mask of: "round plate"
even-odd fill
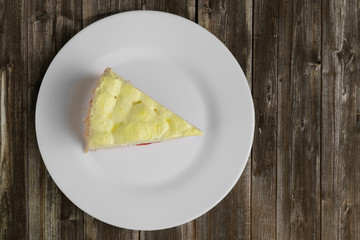
[[[36,130],[39,147],[46,166],[55,183],[71,201],[87,213],[100,220],[119,227],[140,230],[151,230],[168,228],[182,224],[194,219],[208,211],[223,199],[236,183],[245,167],[251,149],[254,127],[254,112],[252,99],[246,79],[238,63],[226,47],[213,35],[198,25],[184,18],[165,13],[152,11],[134,11],[114,15],[103,19],[82,30],[65,45],[53,60],[44,77],[39,93],[36,110]],[[84,153],[83,122],[96,81],[92,76],[100,76],[106,67],[110,67],[134,85],[169,109],[199,128],[204,132],[203,136],[190,137],[144,146],[127,147]]]

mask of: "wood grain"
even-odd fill
[[[292,101],[293,91],[291,77],[291,65],[293,29],[293,1],[279,0],[279,14],[278,49],[278,100],[278,105],[277,124],[278,124],[277,137],[277,206],[276,235],[278,239],[290,239],[291,235],[291,223],[290,219],[291,209],[291,189],[292,147],[292,122]]]
[[[239,62],[247,77],[250,88],[252,79],[252,1],[226,1],[214,0],[208,1],[200,0],[198,4],[198,20],[200,24],[220,39],[230,50]],[[226,198],[212,210],[196,220],[196,235],[197,239],[250,239],[250,229],[251,215],[250,208],[251,186],[251,160],[249,160],[240,180]]]
[[[94,22],[105,17],[118,13],[128,11],[137,10],[141,10],[141,0],[106,0],[102,1],[94,0],[82,0],[82,8],[83,24],[83,28]]]
[[[359,79],[360,69],[359,61],[360,37],[359,18],[360,20],[359,1],[352,0],[347,1],[323,0],[322,5],[322,16],[323,20],[322,39],[322,63],[323,67],[322,76],[322,149],[321,154],[322,158],[321,195],[322,224],[321,233],[323,239],[360,239],[360,111],[360,83]]]
[[[196,19],[196,0],[185,0],[181,1],[177,0],[175,1],[161,0],[142,0],[141,3],[141,8],[144,10],[151,10],[162,11],[178,15],[186,18],[190,20],[195,21]]]
[[[105,239],[103,240],[112,239],[119,239],[134,240],[138,240],[139,238],[139,231],[134,231],[113,226],[100,221],[84,213],[84,217],[85,221],[84,224],[84,228],[85,234],[84,239]]]
[[[253,29],[254,33],[253,54],[253,94],[255,109],[255,131],[252,156],[252,185],[251,208],[252,215],[251,224],[251,235],[253,239],[275,239],[276,235],[276,188],[277,154],[276,150],[277,128],[277,66],[278,58],[277,54],[278,48],[278,42],[277,38],[278,30],[278,0],[271,1],[254,1],[254,22]]]
[[[40,155],[37,144],[35,133],[35,109],[38,90],[45,72],[51,61],[60,49],[75,33],[81,29],[81,6],[77,0],[64,2],[56,1],[27,1],[28,5],[25,13],[27,25],[27,71],[28,79],[24,86],[28,86],[27,93],[28,133],[28,167],[27,171],[28,193],[29,197],[28,201],[29,209],[28,213],[29,235],[29,239],[71,239],[82,238],[83,232],[83,219],[82,212],[70,202],[59,190],[47,172]]]
[[[309,0],[299,1],[277,0],[262,1],[246,0],[186,0],[182,1],[150,0],[110,0],[22,1],[0,0],[0,132],[1,136],[0,157],[0,239],[128,239],[132,240],[165,239],[360,239],[360,40],[360,2],[356,0]],[[197,22],[214,34],[230,49],[244,70],[253,93],[256,115],[256,128],[252,155],[238,183],[226,198],[212,210],[196,220],[178,227],[159,231],[134,231],[118,228],[101,222],[82,212],[61,193],[47,172],[38,149],[35,132],[35,110],[37,94],[45,72],[57,52],[74,34],[95,21],[115,13],[138,9],[170,12]]]
[[[289,98],[283,101],[290,101],[291,108],[289,113],[282,113],[291,115],[291,128],[288,133],[284,137],[285,141],[291,142],[291,158],[283,161],[290,161],[291,167],[287,172],[291,174],[289,179],[290,189],[288,193],[291,198],[289,203],[290,207],[290,237],[297,239],[320,239],[320,124],[321,94],[321,16],[318,14],[321,8],[321,1],[308,0],[308,1],[297,2],[293,4],[292,31],[291,37],[292,41],[290,59],[290,69],[291,73],[290,78],[291,85]]]
[[[25,6],[24,1],[0,1],[0,102],[0,132],[1,136],[0,157],[0,239],[25,239],[27,226],[26,217],[26,184],[25,177],[27,152],[26,149],[27,119],[26,110],[26,85],[23,80],[26,76],[24,70],[25,66],[26,46],[22,40],[24,36],[24,26],[21,16]]]

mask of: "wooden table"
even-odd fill
[[[360,2],[355,0],[235,0],[195,0],[173,1],[139,0],[135,1],[95,0],[42,1],[28,0],[0,0],[0,93],[1,97],[0,228],[0,239],[172,239],[360,239]],[[198,23],[220,38],[236,57],[246,74],[254,98],[256,117],[255,137],[251,157],[238,183],[227,197],[211,211],[192,222],[168,230],[148,232],[131,231],[107,225],[91,217],[74,206],[60,191],[49,176],[39,153],[35,132],[35,108],[38,91],[45,72],[51,61],[63,45],[74,35],[83,28],[97,20],[115,13],[140,9],[148,9],[165,11],[180,15]]]

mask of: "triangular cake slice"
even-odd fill
[[[105,148],[134,145],[142,145],[155,142],[189,136],[202,135],[202,131],[193,126],[133,86],[109,68],[107,68],[101,76],[93,95],[85,122],[86,151],[90,151]]]

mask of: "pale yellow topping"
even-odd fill
[[[89,136],[87,146],[88,149],[93,149],[107,147],[145,143],[196,135],[202,135],[201,131],[164,107],[134,87],[128,82],[108,68],[101,77],[100,82],[95,91],[95,93],[90,111],[90,117]]]

